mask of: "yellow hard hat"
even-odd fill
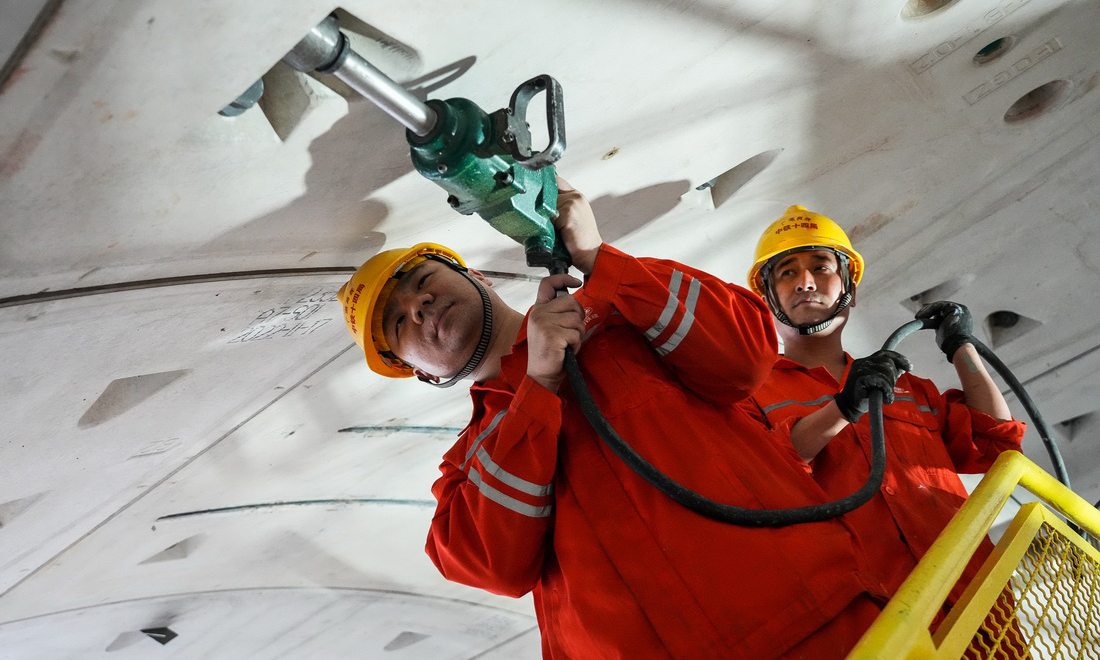
[[[458,254],[446,247],[432,243],[422,243],[409,248],[399,248],[381,252],[365,262],[341,288],[338,295],[344,310],[345,320],[350,333],[363,351],[369,367],[378,374],[393,378],[405,378],[413,375],[413,368],[392,353],[384,337],[382,329],[382,315],[387,301],[395,285],[402,275],[434,255],[444,258],[465,269],[465,264]]]
[[[859,285],[864,268],[863,257],[854,249],[842,228],[832,220],[819,214],[811,212],[801,206],[795,205],[789,207],[781,218],[772,223],[762,235],[757,245],[754,263],[748,274],[748,286],[759,295],[766,296],[762,273],[763,268],[773,257],[792,250],[820,248],[834,250],[848,256],[848,266],[852,284]]]

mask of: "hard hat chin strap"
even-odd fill
[[[773,306],[769,296],[768,302],[776,319],[784,324],[797,329],[800,335],[811,335],[819,332],[831,326],[838,315],[851,304],[852,296],[850,292],[845,292],[840,298],[836,309],[828,318],[816,324],[809,324],[795,325],[789,318],[777,305]]]
[[[490,296],[484,286],[468,273],[466,268],[447,259],[433,255],[428,257],[446,264],[461,274],[474,285],[481,297],[483,308],[483,323],[480,339],[473,353],[465,365],[455,375],[445,382],[437,383],[429,379],[423,378],[419,379],[436,387],[443,388],[451,387],[465,378],[476,369],[486,354],[492,335],[492,304]]]
[[[762,274],[764,279],[765,299],[775,318],[784,324],[797,329],[800,335],[811,335],[822,331],[831,326],[839,314],[851,304],[853,297],[852,290],[853,286],[848,256],[837,250],[828,247],[814,246],[807,246],[785,252],[772,258],[766,266]],[[838,300],[837,307],[829,317],[819,323],[795,325],[782,309],[777,296],[771,276],[772,265],[792,252],[826,249],[831,251],[836,255],[844,289]]]

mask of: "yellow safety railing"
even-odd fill
[[[1056,511],[1095,538],[1100,538],[1100,512],[1017,451],[1002,454],[846,659],[851,660],[1032,659],[1100,659],[1100,552],[1056,515]],[[1024,487],[1041,501],[1024,504],[974,579],[940,625],[931,633],[929,629],[951,590],[1017,485]]]

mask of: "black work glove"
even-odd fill
[[[973,324],[972,317],[968,309],[964,305],[948,301],[937,301],[924,306],[915,315],[915,319],[931,321],[931,327],[936,328],[936,340],[939,347],[947,357],[948,361],[952,363],[955,352],[964,344],[973,343]]]
[[[877,390],[883,393],[883,404],[893,403],[894,397],[894,386],[900,374],[911,369],[911,363],[906,357],[894,351],[883,349],[868,356],[853,361],[841,391],[834,395],[834,400],[843,416],[851,423],[856,423],[869,409],[869,396],[871,392]]]

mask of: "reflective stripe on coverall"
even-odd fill
[[[439,502],[426,550],[445,578],[516,598],[533,590],[546,658],[774,659],[831,620],[867,588],[859,573],[852,534],[843,522],[832,521],[772,529],[745,528],[712,521],[681,507],[636,475],[605,447],[580,413],[566,382],[557,395],[526,377],[526,321],[511,355],[503,359],[501,377],[472,387],[473,420],[444,458],[433,492]],[[776,340],[769,310],[757,296],[676,262],[635,259],[604,244],[586,285],[574,294],[585,309],[588,333],[577,357],[598,407],[639,453],[678,482],[720,502],[755,508],[786,508],[825,501],[794,450],[769,437],[762,424],[731,404],[750,395],[768,375],[776,357]]]
[[[868,504],[844,516],[856,530],[866,558],[865,568],[886,593],[893,594],[968,496],[958,473],[984,473],[1003,450],[1018,450],[1027,425],[1017,421],[999,421],[965,404],[963,392],[954,389],[941,394],[932,382],[906,373],[900,377],[895,388],[895,402],[883,408],[887,458],[885,478],[881,488]],[[768,380],[752,397],[778,432],[775,437],[789,437],[790,428],[798,420],[831,401],[840,386],[824,366],[810,369],[781,356]],[[866,481],[871,459],[869,418],[865,416],[856,424],[845,427],[812,461],[813,477],[831,500],[852,493]],[[948,601],[953,604],[993,547],[987,538],[978,549]]]

